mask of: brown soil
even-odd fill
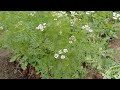
[[[86,79],[103,79],[103,78],[102,74],[95,69],[94,69],[88,64],[87,64],[84,62],[82,66],[84,67],[82,68],[85,68],[87,72],[87,74],[85,78]]]
[[[17,71],[16,73],[16,67],[15,69],[14,63],[12,63],[8,62],[9,56],[10,56],[10,52],[6,50],[0,50],[0,79],[21,79],[22,77],[20,73]]]
[[[114,49],[117,53],[116,52],[116,56],[115,60],[119,63],[120,63],[120,36],[119,39],[115,40],[110,43],[110,47]]]
[[[119,64],[120,62],[120,30],[117,36],[119,37],[117,39],[113,40],[109,43],[109,47],[114,49],[117,53],[116,54],[116,60]],[[119,31],[120,29],[120,28],[118,29]]]
[[[10,53],[8,50],[0,50],[0,79],[41,79],[40,75],[36,75],[35,69],[31,66],[30,67],[30,64],[26,70],[22,70],[19,65],[18,63],[13,63],[9,62],[9,58],[11,54]]]
[[[25,79],[41,79],[41,75],[39,74],[37,75],[35,70],[36,69],[31,66],[29,64],[26,70],[21,70],[20,68],[20,70],[23,75]]]

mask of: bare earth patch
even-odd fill
[[[17,70],[16,69],[14,63],[11,63],[7,60],[9,60],[10,52],[6,50],[0,50],[0,79],[20,79],[22,77],[20,73],[15,71]]]
[[[0,79],[41,79],[40,74],[36,75],[35,69],[31,66],[29,65],[27,69],[25,70],[23,70],[20,68],[18,63],[14,63],[10,62],[9,61],[10,58],[9,58],[11,54],[10,53],[8,50],[0,50]]]
[[[119,64],[120,62],[120,30],[117,36],[119,37],[116,39],[111,41],[109,45],[110,48],[112,48],[117,51],[116,56],[116,60]]]
[[[110,47],[117,51],[116,57],[116,61],[120,63],[120,36],[119,39],[115,40],[110,43]]]
[[[88,64],[84,63],[82,64],[83,68],[85,68],[87,72],[87,74],[85,78],[86,79],[103,79],[103,78],[102,74],[95,69],[94,69]]]

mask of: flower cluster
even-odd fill
[[[56,18],[59,18],[63,16],[67,16],[67,13],[64,11],[58,11],[60,12],[56,11],[58,12],[52,12],[52,16],[54,17],[58,17],[53,19],[56,20],[58,19]]]
[[[96,11],[86,11],[85,13],[88,15],[95,12]]]
[[[82,29],[84,29],[88,31],[89,32],[93,32],[93,31],[88,25],[84,25],[83,27],[82,25]]]
[[[65,59],[65,55],[63,55],[69,51],[67,49],[63,49],[63,51],[61,50],[58,51],[58,53],[54,54],[54,58],[58,59],[60,56],[60,59]]]
[[[74,42],[75,41],[76,41],[75,35],[74,37],[73,35],[69,38],[69,42],[70,44]]]
[[[70,11],[71,15],[72,16],[73,16],[77,15],[76,11]]]
[[[17,28],[22,25],[23,25],[23,21],[19,21],[16,25],[15,23],[15,28]]]
[[[42,31],[44,31],[44,30],[46,27],[46,23],[42,23],[44,24],[40,24],[35,28]]]
[[[30,16],[35,16],[36,12],[34,11],[35,12],[31,12],[27,15]]]
[[[3,26],[0,26],[0,30],[3,30]]]
[[[119,14],[115,12],[113,12],[113,19],[117,20],[118,18],[120,21],[120,14]]]
[[[79,18],[74,18],[70,20],[70,22],[71,26],[73,26],[77,20]]]

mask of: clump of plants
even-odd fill
[[[11,50],[12,54],[10,61],[11,62],[18,61],[21,66],[22,69],[25,70],[29,64],[33,66],[37,72],[37,74],[41,74],[42,78],[47,79],[64,79],[85,78],[86,72],[82,65],[84,62],[89,64],[94,68],[95,68],[101,71],[99,72],[103,72],[114,64],[112,61],[114,59],[113,50],[109,49],[108,46],[108,42],[111,37],[116,38],[116,32],[114,28],[113,29],[113,25],[115,22],[113,16],[112,17],[113,12],[112,11],[106,12],[108,11],[72,11],[68,12],[62,11],[36,11],[32,12],[28,11],[19,11],[13,12],[9,11],[7,12],[0,12],[0,25],[3,27],[4,31],[3,35],[1,39],[1,47],[3,48],[7,48]]]

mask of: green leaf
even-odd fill
[[[22,56],[19,54],[17,54],[11,58],[10,61],[11,62],[13,62],[18,59],[18,57]]]
[[[117,39],[118,39],[118,36],[114,34],[113,37]]]
[[[24,70],[28,68],[27,67],[28,63],[26,62],[21,64],[21,68]]]

